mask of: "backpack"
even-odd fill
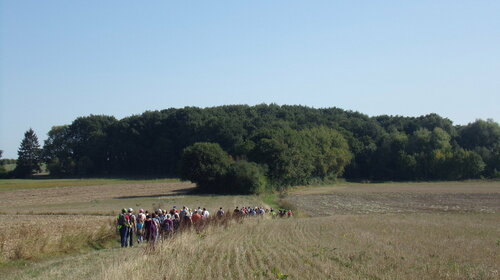
[[[126,225],[126,218],[124,214],[120,214],[118,217],[118,224],[119,226],[123,226]]]

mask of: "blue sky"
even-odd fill
[[[335,107],[362,112],[371,116],[380,114],[417,116],[434,112],[449,118],[457,124],[466,124],[478,118],[500,121],[500,1],[369,1],[297,1],[293,0],[217,1],[45,1],[0,0],[0,149],[4,150],[4,158],[17,158],[17,149],[25,131],[32,127],[38,135],[41,145],[52,125],[70,124],[76,117],[94,114],[106,114],[120,118],[150,110],[189,106],[205,107],[229,104],[258,104],[262,103],[297,104],[315,107]]]

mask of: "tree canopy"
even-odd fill
[[[179,166],[185,149],[199,142],[217,144],[233,163],[241,161],[257,164],[266,177],[267,184],[274,186],[287,186],[340,177],[356,180],[448,180],[498,176],[500,168],[500,129],[498,123],[491,120],[478,120],[465,126],[455,126],[449,119],[433,114],[418,117],[384,116],[370,117],[361,113],[334,108],[317,109],[301,106],[263,104],[255,106],[237,105],[203,108],[189,107],[146,112],[118,120],[110,116],[92,115],[78,118],[70,124],[52,127],[44,146],[43,158],[52,174],[59,176],[179,176]],[[239,163],[251,169],[250,165]]]

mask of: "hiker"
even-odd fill
[[[127,219],[127,209],[123,208],[121,212],[117,217],[117,229],[119,230],[120,236],[120,240],[121,246],[122,248],[127,247],[127,236],[129,228],[129,222]]]
[[[292,210],[288,210],[287,215],[288,219],[289,218],[293,217],[293,213]]]
[[[234,212],[233,210],[234,215],[239,216],[240,215],[240,211],[238,207],[238,205],[234,210]]]
[[[162,223],[165,218],[164,211],[165,210],[159,209],[156,211],[158,212],[157,217],[159,221],[160,225]]]
[[[181,220],[180,221],[180,217],[178,213],[175,213],[173,217],[173,230],[176,231],[179,229]]]
[[[185,216],[186,216],[188,212],[185,205],[184,207],[183,205],[182,209],[179,214],[181,221],[183,221]]]
[[[178,213],[178,209],[177,211],[175,204],[170,211],[169,214],[173,217],[175,213]]]
[[[202,216],[198,213],[199,212],[195,210],[195,211],[191,218],[192,222],[195,224],[202,219]]]
[[[171,218],[172,216],[169,214],[167,214],[162,224],[161,225],[162,238],[164,239],[171,236],[173,232],[173,222]]]
[[[203,211],[201,213],[202,218],[206,220],[207,219],[208,219],[210,215],[209,211],[205,208],[203,208]]]
[[[191,217],[191,213],[187,207],[185,210],[183,209],[184,210],[184,214],[183,216],[181,215],[180,217],[181,225],[184,226],[190,226],[192,223]],[[181,211],[181,213],[182,215],[183,211]]]
[[[157,241],[160,234],[161,229],[160,226],[161,225],[159,217],[155,212],[152,216],[152,220],[154,224],[154,232],[153,241],[155,242]]]
[[[146,219],[146,216],[143,209],[140,209],[138,214],[136,216],[136,227],[137,241],[138,243],[142,243],[143,242],[144,234],[144,223]]]
[[[133,247],[134,241],[133,234],[134,236],[134,231],[136,231],[136,218],[134,214],[133,216],[133,209],[129,207],[127,215],[129,223],[127,238],[129,239],[129,243],[128,241],[130,247]]]
[[[224,212],[223,207],[219,207],[221,208],[217,211],[216,215],[218,218],[222,218],[224,216]]]
[[[273,208],[271,208],[270,211],[271,216],[273,219],[276,218],[276,214],[277,215]]]
[[[280,209],[279,212],[279,217],[282,218],[285,214],[284,210]]]
[[[145,228],[145,236],[147,241],[151,243],[153,243],[156,241],[158,233],[158,220],[155,212],[150,215],[146,215]]]

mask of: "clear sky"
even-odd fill
[[[120,118],[150,110],[189,106],[206,107],[229,104],[258,104],[262,103],[297,104],[315,107],[335,107],[362,112],[371,116],[380,114],[417,116],[434,112],[450,119],[456,124],[466,124],[478,118],[500,120],[500,1],[423,0],[417,1],[382,1],[290,0],[134,1],[0,0],[0,149],[4,150],[4,158],[16,158],[19,145],[25,131],[32,127],[39,137],[41,145],[52,125],[70,124],[75,118],[92,114],[106,114]]]

